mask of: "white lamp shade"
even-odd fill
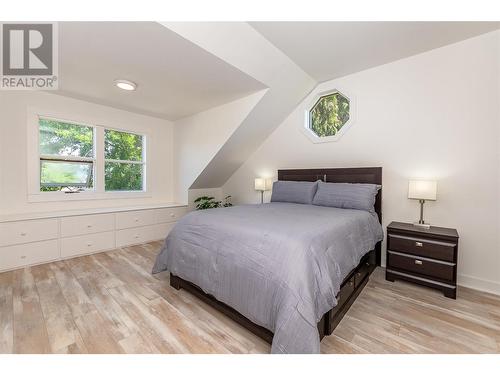
[[[255,185],[255,190],[264,191],[266,190],[266,180],[263,178],[257,178],[256,177],[254,187]]]
[[[409,199],[428,200],[436,200],[437,190],[437,182],[429,180],[409,180],[408,197]]]
[[[271,178],[256,178],[254,184],[255,190],[264,191],[271,190],[273,182]]]

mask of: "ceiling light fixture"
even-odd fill
[[[135,91],[137,88],[137,84],[133,82],[126,80],[115,80],[114,82],[117,87],[124,90],[129,91]]]

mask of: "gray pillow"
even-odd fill
[[[317,189],[318,182],[285,181],[276,181],[273,185],[272,191],[271,202],[286,202],[290,203],[311,204]]]
[[[380,185],[372,184],[350,183],[325,183],[320,181],[318,184],[318,188],[313,200],[314,205],[361,210],[375,213],[374,203],[375,205],[376,196],[381,187]]]

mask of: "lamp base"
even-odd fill
[[[430,229],[431,225],[426,223],[422,223],[414,222],[413,225],[420,228],[425,229]]]

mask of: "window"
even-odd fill
[[[59,191],[72,192],[88,190],[93,190],[93,180],[95,165],[94,138],[94,130],[92,127],[42,118],[39,118],[39,125],[40,183],[40,191]]]
[[[142,192],[146,191],[145,174],[146,169],[145,146],[145,136],[139,134],[106,128],[101,126],[78,123],[46,117],[36,116],[38,125],[38,148],[39,166],[38,193],[45,195],[68,193],[106,193],[106,197],[111,192]]]
[[[105,129],[105,191],[132,191],[143,190],[143,176],[144,172],[143,153],[143,137],[140,135]]]
[[[309,112],[309,128],[317,137],[328,137],[337,135],[340,130],[347,122],[350,116],[350,100],[339,92],[334,92],[329,95],[321,96]]]

